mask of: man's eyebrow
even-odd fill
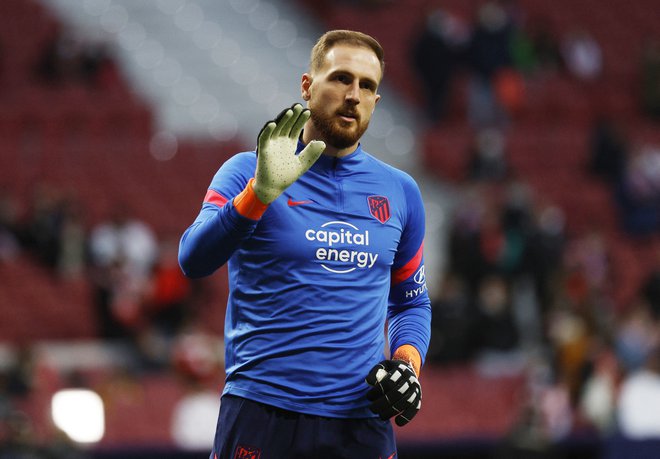
[[[353,78],[357,78],[363,81],[367,82],[375,88],[378,88],[378,84],[379,85],[377,81],[369,77],[359,77],[352,72],[347,70],[339,69],[332,71],[329,75],[329,77],[333,77],[339,75],[347,75]]]

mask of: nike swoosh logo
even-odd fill
[[[288,198],[287,204],[292,207],[295,206],[312,203],[314,201],[308,200],[295,201],[290,198]]]

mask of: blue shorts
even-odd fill
[[[378,418],[356,419],[331,418],[302,414],[281,409],[235,396],[225,395],[222,400],[211,459],[361,459],[393,459],[397,457],[394,432],[390,421],[383,421]]]

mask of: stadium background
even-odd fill
[[[647,61],[649,44],[659,39],[660,9],[655,0],[500,1],[516,31],[517,53],[497,63],[496,114],[480,112],[494,107],[475,99],[472,62],[454,61],[444,118],[432,121],[425,114],[427,99],[412,51],[432,6],[451,18],[452,45],[461,48],[485,2],[448,1],[122,0],[3,0],[0,4],[0,396],[0,452],[19,447],[69,457],[205,457],[205,450],[183,449],[172,430],[177,405],[187,397],[219,391],[225,272],[191,284],[175,277],[168,251],[196,214],[205,188],[220,162],[239,150],[251,149],[261,123],[298,99],[298,82],[314,40],[326,28],[353,28],[372,34],[385,46],[387,63],[384,97],[364,142],[366,150],[410,172],[419,180],[429,212],[426,247],[427,278],[434,303],[434,339],[424,375],[424,408],[410,427],[398,430],[401,457],[655,457],[656,441],[631,441],[621,436],[616,421],[618,388],[639,368],[657,340],[659,311],[652,287],[658,265],[656,155],[660,147],[657,46],[654,66]],[[161,250],[157,268],[139,291],[113,303],[117,327],[103,330],[96,322],[109,279],[89,253],[93,231],[121,211],[149,227]],[[71,442],[51,421],[51,399],[57,391],[71,387],[89,387],[103,399],[105,431],[100,441],[84,445]],[[574,74],[561,56],[566,39],[585,31],[599,45],[603,64],[591,75]],[[189,313],[165,332],[151,321],[174,303],[184,303]],[[546,61],[520,43],[535,43],[541,31],[549,33],[560,57]],[[486,289],[507,303],[491,315],[474,305]],[[460,327],[495,333],[490,342]],[[498,153],[479,165],[479,148]],[[632,198],[625,186],[641,183]],[[467,317],[477,312],[482,320],[475,324]]]

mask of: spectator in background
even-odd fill
[[[471,331],[473,318],[469,292],[467,290],[465,280],[455,273],[447,272],[444,277],[440,286],[438,295],[432,300],[432,331],[429,351],[427,359],[435,363],[459,363],[467,361],[472,355]]]
[[[546,202],[537,206],[534,213],[534,222],[531,228],[525,255],[525,268],[531,275],[534,282],[536,294],[543,315],[549,310],[551,305],[557,298],[557,287],[562,269],[562,260],[566,243],[566,217],[561,208]]]
[[[81,42],[71,34],[59,27],[52,29],[51,34],[36,63],[34,71],[35,75],[40,83],[48,85],[57,85],[78,80],[79,76],[81,49]]]
[[[169,339],[173,339],[183,328],[188,321],[194,317],[191,304],[194,292],[191,280],[182,274],[178,261],[178,239],[164,239],[159,246],[158,257],[148,284],[145,304],[150,323],[161,334]]]
[[[0,264],[14,259],[20,252],[18,210],[18,203],[13,194],[8,190],[0,187]]]
[[[614,121],[602,116],[597,118],[592,127],[590,137],[589,151],[590,157],[588,167],[590,172],[602,178],[615,187],[620,181],[625,167],[628,148],[626,139],[621,127],[617,125]]]
[[[523,27],[515,31],[512,43],[512,54],[515,67],[527,77],[541,77],[545,75],[554,73],[560,68],[561,64],[560,48],[556,35],[553,30],[548,19],[543,17],[538,17],[525,23]]]
[[[426,12],[423,19],[424,23],[420,28],[421,31],[413,44],[412,51],[413,66],[423,85],[423,96],[426,107],[426,114],[429,120],[434,123],[439,121],[447,115],[451,84],[455,73],[463,58],[468,39],[468,29],[459,18],[448,11],[440,8],[433,8]]]
[[[618,420],[621,433],[626,437],[633,439],[639,439],[660,438],[660,395],[660,347],[657,341],[654,347],[648,354],[643,367],[627,376],[622,384],[618,401]]]
[[[38,82],[50,86],[57,86],[65,84],[79,84],[92,88],[109,89],[116,88],[120,77],[110,49],[107,43],[88,41],[68,31],[58,27],[54,29],[34,66],[34,74]]]
[[[660,119],[660,39],[656,38],[648,40],[645,44],[642,51],[641,66],[642,90],[641,96],[642,98],[642,108],[647,115],[657,120]]]
[[[47,183],[38,183],[33,189],[26,215],[22,223],[21,240],[24,245],[35,258],[50,268],[56,269],[58,262],[60,247],[62,225],[66,200],[62,190]]]
[[[583,417],[601,433],[605,435],[612,433],[615,426],[616,399],[621,372],[614,350],[604,345],[597,350],[589,369],[590,374],[586,378],[585,383],[580,395],[579,410]]]
[[[29,417],[24,412],[13,410],[3,418],[0,418],[0,459],[47,459],[48,457],[45,451],[37,444],[32,423]]]
[[[660,321],[660,246],[656,245],[653,250],[655,259],[654,264],[646,276],[642,283],[641,292],[642,299],[647,303],[652,316],[655,321]]]
[[[519,334],[513,317],[512,310],[510,289],[504,277],[497,275],[491,275],[484,278],[480,283],[474,309],[475,320],[474,318],[473,340],[475,348],[478,353],[507,353],[517,349],[519,342]]]
[[[659,323],[653,317],[650,309],[646,303],[642,301],[636,301],[625,314],[620,317],[617,326],[615,334],[615,347],[618,358],[624,370],[629,373],[633,372],[642,367],[653,347],[658,341],[660,333]]]
[[[59,231],[56,270],[59,276],[66,279],[79,278],[83,273],[85,268],[87,239],[86,228],[83,215],[82,205],[75,196],[69,196],[62,202],[61,219],[59,226]]]
[[[85,255],[86,237],[80,202],[75,194],[65,192],[61,189],[45,183],[35,185],[28,210],[23,222],[19,224],[17,232],[21,242],[34,257],[63,278],[75,278],[82,274],[85,263]]]
[[[189,322],[195,319],[194,300],[195,292],[192,281],[183,275],[178,264],[178,240],[166,238],[159,245],[158,255],[151,273],[145,283],[142,295],[137,297],[135,307],[141,323],[137,324],[138,342],[143,358],[143,363],[153,369],[159,369],[167,367],[171,359],[174,345],[180,333]]]
[[[660,227],[659,203],[660,199],[660,148],[652,145],[645,145],[631,150],[622,178],[616,190],[616,197],[623,227],[631,236],[645,236],[655,233]]]
[[[115,206],[109,219],[93,228],[89,240],[90,262],[90,271],[93,288],[100,336],[107,338],[122,338],[131,337],[142,324],[142,304],[144,299],[145,289],[155,262],[158,248],[156,236],[148,225],[132,215],[127,204],[120,203]]]
[[[454,211],[448,238],[449,265],[448,270],[454,273],[465,281],[469,291],[474,291],[483,273],[479,239],[481,223],[485,210],[486,204],[481,187],[476,185],[472,185],[463,190]]]
[[[563,39],[561,45],[561,52],[563,61],[569,74],[581,81],[592,81],[600,77],[603,69],[603,60],[602,51],[600,45],[590,33],[584,29],[576,28],[567,34]]]
[[[474,138],[469,155],[470,159],[468,165],[468,169],[467,176],[469,180],[476,181],[503,181],[508,175],[509,171],[509,167],[506,154],[506,146],[504,134],[500,129],[494,128],[486,128],[478,131]]]
[[[177,338],[172,356],[174,370],[186,388],[186,392],[176,404],[172,414],[170,429],[172,437],[177,447],[186,450],[203,450],[212,448],[215,431],[215,426],[220,406],[220,397],[215,386],[218,379],[222,374],[223,357],[222,352],[223,345],[218,339],[207,333],[198,326],[192,326]]]
[[[506,116],[495,92],[495,81],[502,70],[512,68],[511,44],[514,27],[512,21],[507,12],[498,2],[490,1],[481,6],[478,10],[476,23],[471,35],[468,53],[468,64],[472,74],[469,84],[468,103],[468,117],[471,124],[476,127],[482,127],[501,123],[506,120]]]

